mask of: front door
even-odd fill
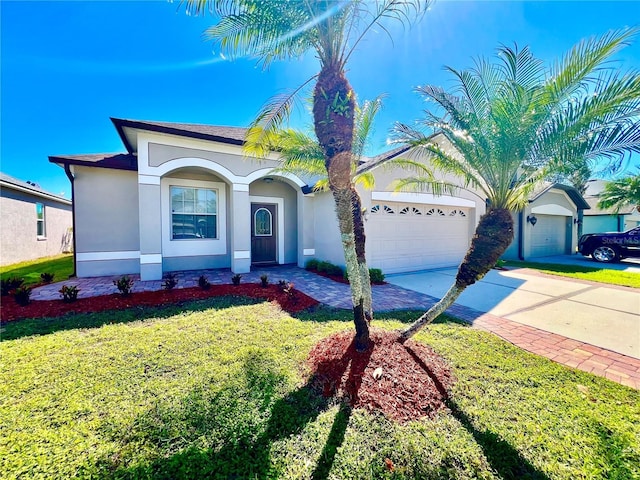
[[[261,264],[276,263],[277,259],[276,254],[277,241],[276,234],[276,221],[277,209],[275,204],[269,204],[251,203],[251,258],[253,264]]]

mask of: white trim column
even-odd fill
[[[299,189],[297,193],[298,235],[298,267],[304,268],[307,261],[315,257],[315,234],[314,230],[315,225],[314,212],[314,194],[312,193],[306,195]]]
[[[231,218],[231,269],[233,273],[246,273],[250,272],[251,260],[251,231],[250,216],[251,208],[249,196],[249,184],[232,183],[230,216]]]
[[[141,280],[161,280],[163,275],[162,260],[162,243],[161,226],[162,222],[160,177],[146,174],[138,174],[139,202],[139,227],[140,249],[140,274]]]

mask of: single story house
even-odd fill
[[[546,183],[533,192],[527,206],[520,212],[514,214],[514,240],[503,256],[504,259],[521,260],[557,255],[572,254],[577,253],[577,247],[579,223],[584,211],[590,208],[585,200],[576,188],[558,183]]]
[[[0,265],[6,265],[72,251],[72,202],[64,197],[45,191],[33,182],[25,182],[0,172]]]
[[[623,232],[640,225],[640,213],[637,206],[631,205],[623,208],[616,212],[614,208],[606,209],[602,209],[598,208],[597,204],[599,200],[599,196],[607,182],[601,179],[593,179],[588,182],[584,197],[591,209],[584,212],[582,228],[582,234],[608,232]]]
[[[295,175],[277,173],[272,170],[280,164],[276,152],[263,160],[246,158],[241,150],[246,129],[241,128],[117,119],[113,123],[126,149],[126,153],[50,156],[50,161],[64,167],[72,180],[76,234],[76,274],[81,277],[133,273],[140,273],[142,279],[160,279],[164,272],[208,268],[228,268],[237,273],[249,272],[252,264],[296,264],[302,267],[311,257],[344,265],[333,201],[330,193],[313,191],[308,181]],[[370,266],[392,273],[458,265],[464,256],[478,220],[485,210],[484,199],[463,190],[455,195],[436,196],[426,193],[394,193],[390,183],[406,173],[397,168],[387,168],[387,160],[409,152],[397,149],[363,163],[360,170],[370,170],[375,178],[375,189],[360,191],[365,211],[368,259]],[[550,216],[573,217],[580,205],[547,212]],[[555,199],[555,189],[543,193],[541,197]],[[565,241],[568,233],[556,233]],[[557,197],[565,200],[565,191]]]

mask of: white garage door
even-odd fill
[[[451,207],[402,203],[385,202],[372,205],[368,220],[365,225],[367,237],[367,252],[368,262],[372,268],[380,268],[385,273],[395,273],[459,265],[468,248],[472,231],[470,209],[463,207]]]
[[[554,255],[561,255],[567,253],[567,217],[558,215],[536,215],[537,219],[535,226],[529,226],[531,242],[530,257],[540,257]]]

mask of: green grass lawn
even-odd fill
[[[576,265],[553,264],[545,263],[513,261],[510,260],[505,263],[507,267],[531,268],[549,274],[603,283],[640,288],[640,273],[627,272],[596,267],[587,267]]]
[[[304,385],[304,361],[313,344],[333,332],[350,328],[349,313],[326,310],[293,318],[272,304],[213,299],[188,305],[71,316],[55,320],[29,320],[3,326],[0,372],[0,466],[3,478],[138,478],[143,479],[216,478],[359,478],[470,479],[474,478],[587,479],[640,479],[640,392],[598,377],[567,368],[521,350],[489,334],[452,322],[438,322],[416,337],[448,359],[458,379],[447,410],[436,417],[398,426],[381,416],[350,409],[318,397]],[[377,326],[393,330],[415,316],[409,312],[378,317]],[[394,473],[385,468],[386,457],[395,463]]]
[[[40,273],[51,273],[55,274],[54,281],[62,281],[68,279],[73,272],[73,254],[65,254],[52,257],[48,257],[6,266],[0,268],[0,279],[15,278],[23,278],[25,286],[41,283]]]

